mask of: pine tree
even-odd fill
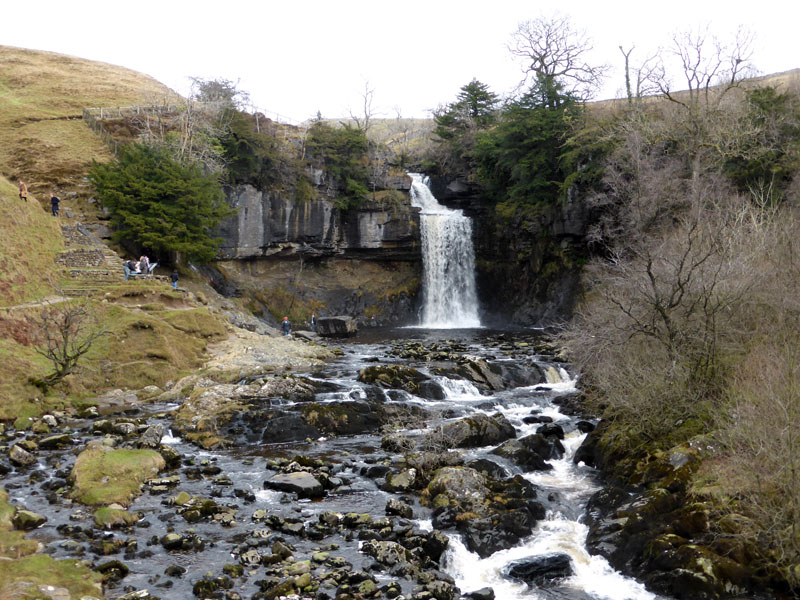
[[[221,240],[213,235],[214,228],[234,211],[226,204],[224,194],[218,181],[194,164],[184,165],[177,161],[162,147],[137,143],[122,148],[117,161],[103,164],[94,163],[90,172],[90,178],[104,207],[110,211],[114,240],[121,242],[127,242],[155,252],[174,253],[199,262],[213,260]]]

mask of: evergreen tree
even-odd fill
[[[337,206],[342,209],[357,207],[369,193],[368,184],[369,177],[367,166],[369,162],[368,151],[368,142],[364,131],[348,125],[335,128],[321,121],[313,123],[310,129],[306,144],[309,155],[321,162],[328,173],[340,182],[341,192],[337,199]]]
[[[475,150],[479,177],[495,201],[509,201],[520,204],[553,203],[559,196],[564,182],[568,174],[562,162],[564,143],[573,119],[579,115],[580,106],[571,95],[563,93],[561,86],[552,77],[540,77],[528,93],[509,105],[495,128],[480,135]]]
[[[448,165],[443,170],[459,173],[469,171],[472,165],[473,153],[476,133],[491,126],[496,122],[499,100],[496,94],[490,91],[487,85],[475,79],[462,87],[454,102],[435,112],[434,117],[436,125],[434,133],[442,143],[444,154],[439,161],[441,166]]]
[[[219,182],[195,164],[184,165],[174,159],[168,151],[162,147],[137,143],[122,148],[117,161],[103,164],[94,162],[90,172],[90,178],[104,207],[110,211],[114,230],[113,239],[122,242],[129,242],[156,252],[174,252],[196,261],[206,262],[214,258],[221,239],[213,236],[214,227],[234,212],[227,204]]]

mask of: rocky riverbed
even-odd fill
[[[151,387],[109,394],[78,415],[55,413],[4,429],[6,458],[0,461],[0,485],[7,490],[15,528],[25,531],[51,557],[77,559],[102,576],[104,596],[111,598],[301,598],[451,600],[463,595],[478,600],[522,598],[656,598],[640,584],[622,577],[585,550],[587,531],[579,522],[590,496],[598,490],[594,469],[573,463],[573,454],[595,422],[581,417],[576,390],[566,367],[540,339],[527,335],[466,334],[449,339],[409,329],[387,333],[409,339],[381,339],[387,332],[374,332],[334,349],[255,334],[242,335],[216,348],[207,371],[172,383],[166,390]],[[58,589],[39,592],[52,598],[67,597]]]

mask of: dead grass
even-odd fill
[[[0,306],[9,306],[41,298],[54,292],[49,282],[58,278],[60,272],[54,262],[57,253],[64,249],[63,239],[59,226],[59,221],[44,212],[32,196],[26,204],[18,198],[18,186],[0,177],[0,199],[3,209],[0,219]]]
[[[51,185],[57,185],[62,193],[69,191],[83,192],[82,179],[91,160],[109,160],[110,154],[105,145],[80,119],[84,107],[124,106],[158,101],[175,97],[174,92],[150,77],[118,66],[47,52],[0,46],[0,62],[3,66],[0,76],[0,173],[13,181],[20,177],[27,182],[30,191],[37,195],[46,193]]]

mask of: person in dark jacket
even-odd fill
[[[311,329],[312,332],[316,332],[317,319],[315,313],[312,313],[310,321]]]
[[[177,290],[178,288],[178,283],[179,275],[177,269],[174,269],[171,275],[171,284],[173,288],[173,289]]]
[[[281,330],[284,336],[286,336],[290,335],[291,331],[291,324],[287,317],[285,316],[281,324]]]
[[[52,216],[59,216],[59,207],[60,199],[56,196],[54,192],[51,192],[51,212]]]

